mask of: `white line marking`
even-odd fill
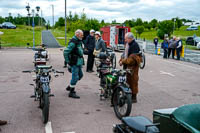
[[[74,132],[61,132],[64,133],[76,133]]]
[[[173,64],[181,65],[186,67],[190,67],[191,68],[200,70],[200,68],[187,65],[186,65],[182,63],[178,63],[170,61],[164,60],[161,61],[167,62]],[[162,60],[160,59],[159,59],[157,60]]]
[[[52,129],[51,122],[48,122],[45,126],[45,133],[53,133]]]
[[[172,74],[167,72],[161,71],[160,70],[160,74],[167,75],[174,77],[175,75]]]

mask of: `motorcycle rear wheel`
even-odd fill
[[[140,69],[144,69],[146,61],[145,59],[145,55],[143,53],[142,58],[142,62],[140,64]]]

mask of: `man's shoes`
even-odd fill
[[[93,73],[95,71],[92,70],[90,70],[86,72],[90,73]]]
[[[134,94],[132,96],[132,103],[137,103],[137,96],[138,95]]]
[[[76,95],[75,88],[71,88],[69,95],[69,97],[76,99],[80,99],[80,96]]]
[[[69,86],[65,89],[68,91],[72,90],[71,89],[71,87]]]
[[[6,125],[7,123],[7,121],[0,120],[0,127],[2,125]]]
[[[70,90],[69,97],[76,99],[80,99],[80,96],[76,95],[76,92],[74,90],[73,92],[71,91]]]

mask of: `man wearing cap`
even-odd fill
[[[104,52],[108,51],[107,50],[104,40],[101,38],[101,33],[98,31],[96,31],[95,34],[96,43],[94,44],[96,45],[95,48],[96,51]]]
[[[65,61],[68,65],[69,63],[69,67],[72,74],[72,78],[70,84],[66,89],[68,91],[70,91],[69,96],[70,98],[74,98],[78,99],[80,98],[76,93],[75,89],[77,82],[81,80],[83,76],[82,67],[82,66],[84,63],[83,56],[82,41],[83,35],[83,31],[79,29],[77,30],[76,30],[75,34],[69,43],[67,47],[67,48],[64,49],[64,55]]]
[[[88,51],[88,55],[87,66],[86,71],[89,72],[95,72],[93,70],[94,58],[95,58],[93,54],[95,46],[95,37],[94,36],[95,32],[92,28],[92,30],[90,30],[90,35],[87,36],[86,40],[85,47]]]

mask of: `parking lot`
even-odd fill
[[[50,117],[48,125],[44,125],[42,122],[41,112],[38,107],[38,103],[29,97],[33,94],[33,87],[29,85],[32,81],[34,74],[25,74],[21,72],[24,70],[33,70],[33,51],[26,49],[4,49],[0,51],[0,104],[0,119],[9,121],[7,125],[1,127],[3,133],[47,133],[51,132],[56,133],[74,132],[79,133],[112,133],[112,125],[120,122],[115,115],[109,101],[100,101],[99,94],[99,79],[95,73],[90,74],[85,72],[85,65],[84,68],[84,77],[77,86],[77,92],[81,98],[80,100],[68,98],[65,88],[70,83],[70,74],[67,70],[63,68],[63,53],[58,49],[48,49],[50,56],[50,60],[48,64],[52,65],[56,69],[65,71],[65,75],[54,79],[51,83],[52,92],[56,96],[51,98],[50,111]],[[138,103],[133,104],[131,115],[134,116],[139,115],[143,115],[152,119],[152,113],[154,109],[168,108],[180,106],[184,104],[199,103],[200,99],[200,95],[199,88],[200,84],[199,80],[200,70],[200,65],[173,60],[172,59],[166,60],[162,59],[162,57],[150,54],[146,54],[146,65],[144,69],[140,71]],[[116,53],[119,60],[119,58],[121,53]]]

